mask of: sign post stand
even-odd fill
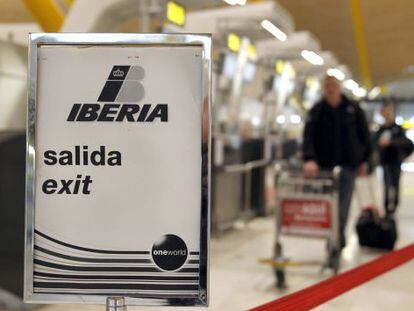
[[[211,36],[200,34],[103,34],[81,33],[41,33],[29,35],[29,81],[27,131],[25,277],[24,299],[26,303],[77,303],[105,305],[109,311],[124,311],[128,306],[208,306],[209,298],[210,178],[211,114]]]
[[[106,311],[127,311],[127,307],[125,303],[125,299],[122,297],[108,297],[106,301]]]

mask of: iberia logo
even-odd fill
[[[145,71],[143,67],[139,66],[117,66],[113,66],[113,67],[98,99],[98,102],[137,102],[143,99],[145,95],[145,90],[141,82],[145,76]]]
[[[168,105],[164,103],[154,105],[150,104],[139,105],[138,102],[145,98],[145,90],[143,85],[143,81],[145,77],[145,71],[143,67],[135,65],[115,65],[110,72],[96,103],[74,103],[67,118],[68,122],[89,122],[93,121],[100,122],[153,122],[158,119],[161,122],[168,122]]]

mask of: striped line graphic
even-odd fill
[[[35,288],[60,288],[83,289],[103,289],[107,290],[116,289],[124,289],[149,290],[191,290],[195,291],[198,289],[198,285],[178,284],[147,284],[143,283],[135,284],[111,284],[89,283],[79,283],[63,282],[59,283],[51,282],[36,282],[35,280],[34,285]]]
[[[148,281],[198,281],[198,277],[194,276],[173,276],[151,275],[104,275],[77,275],[79,274],[69,275],[52,273],[38,272],[33,272],[35,277],[49,280],[53,280],[55,279],[59,280],[63,279],[74,280],[84,280],[88,281],[93,280],[118,280],[135,281],[139,280]]]
[[[99,263],[149,263],[153,262],[149,259],[123,259],[119,258],[115,259],[95,258],[88,258],[72,256],[62,254],[52,251],[46,249],[42,247],[35,245],[34,248],[36,250],[42,252],[46,254],[60,258],[69,260],[82,262]]]
[[[104,272],[108,271],[117,272],[157,272],[161,270],[155,266],[130,267],[108,266],[89,266],[71,265],[67,265],[57,264],[52,262],[40,260],[35,258],[33,264],[38,265],[45,267],[63,270],[76,271],[89,271]],[[198,268],[181,268],[177,273],[189,272],[194,273],[198,273]]]
[[[106,295],[123,294],[133,297],[159,298],[164,297],[185,298],[198,296],[199,284],[199,251],[191,251],[184,266],[176,271],[164,271],[157,267],[153,262],[150,251],[113,250],[89,248],[68,243],[51,237],[35,229],[34,262],[34,292],[48,294]]]
[[[53,238],[47,235],[42,233],[35,229],[35,234],[40,236],[52,242],[66,247],[75,249],[83,251],[96,253],[107,254],[129,254],[136,255],[145,254],[150,254],[150,252],[148,251],[123,251],[107,250],[103,250],[88,248],[78,246],[63,242]]]
[[[168,291],[160,292],[156,291],[140,290],[141,291],[133,290],[134,291],[122,290],[118,291],[114,290],[100,291],[89,290],[75,291],[77,290],[60,289],[51,291],[50,289],[39,289],[36,293],[47,294],[63,294],[72,295],[95,296],[113,296],[126,295],[132,298],[145,298],[149,299],[154,298],[177,299],[188,298],[198,298],[199,292],[197,291],[178,291],[180,292]]]

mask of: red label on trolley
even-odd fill
[[[331,232],[331,202],[327,200],[305,199],[283,199],[280,203],[281,228],[283,234],[306,236],[311,237],[329,237]]]

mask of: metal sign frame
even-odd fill
[[[38,73],[38,47],[54,45],[65,46],[78,45],[94,46],[197,46],[202,48],[202,116],[201,125],[208,133],[207,143],[201,152],[208,155],[203,157],[201,166],[202,188],[201,206],[199,282],[198,287],[199,297],[189,298],[146,298],[132,297],[127,294],[118,296],[124,297],[127,305],[202,306],[208,306],[209,281],[208,276],[209,264],[210,212],[210,184],[211,106],[211,61],[212,43],[211,36],[207,34],[120,34],[88,33],[38,33],[29,35],[29,56],[27,130],[26,167],[26,200],[25,255],[24,300],[28,303],[72,303],[105,304],[107,297],[97,295],[47,294],[34,293],[33,287],[34,249],[34,232],[36,208],[35,204],[36,176],[35,164],[36,152],[36,128]]]

